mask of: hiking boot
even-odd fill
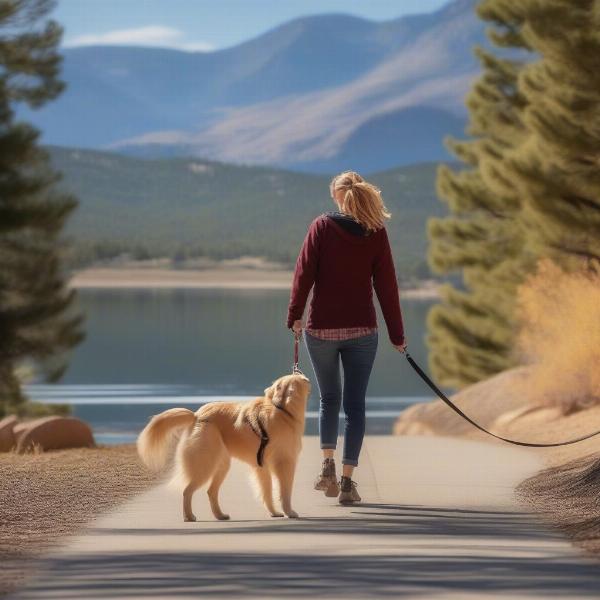
[[[338,499],[340,504],[351,504],[355,502],[360,502],[361,498],[357,491],[357,484],[348,477],[342,476],[340,483],[341,491]]]
[[[323,462],[321,472],[315,481],[314,490],[323,491],[327,497],[337,497],[340,490],[336,475],[335,463],[333,459],[326,458]]]

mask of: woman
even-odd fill
[[[340,211],[324,213],[311,223],[296,263],[286,325],[298,335],[303,331],[302,317],[310,289],[314,287],[305,330],[305,342],[316,377],[320,393],[319,434],[323,458],[322,470],[315,483],[315,489],[324,491],[327,496],[338,497],[342,504],[360,501],[356,483],[352,481],[353,469],[357,466],[365,429],[365,396],[378,342],[377,323],[372,291],[374,287],[381,306],[392,345],[402,353],[406,346],[394,264],[384,222],[390,215],[383,203],[379,190],[356,173],[349,170],[334,177],[330,185],[330,193]],[[342,477],[338,485],[333,454],[337,443],[340,404],[345,410],[345,423]],[[340,379],[340,358],[344,373],[343,391]]]

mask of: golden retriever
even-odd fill
[[[183,521],[196,521],[192,508],[192,496],[197,489],[209,482],[207,494],[214,517],[221,520],[230,518],[220,508],[218,497],[219,490],[229,470],[231,456],[248,463],[253,469],[262,501],[271,517],[283,517],[275,508],[273,497],[273,477],[278,485],[283,513],[290,518],[298,517],[291,504],[293,481],[304,428],[306,404],[311,388],[310,381],[300,372],[275,379],[272,385],[264,390],[264,396],[249,402],[215,402],[204,405],[195,413],[185,408],[173,408],[154,416],[138,437],[137,446],[140,457],[149,468],[159,470],[166,464],[175,434],[180,433],[175,455],[176,477],[183,489]],[[259,448],[264,445],[264,451],[258,456]]]

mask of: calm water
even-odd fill
[[[58,386],[33,385],[28,388],[31,396],[36,400],[72,403],[75,414],[93,424],[98,441],[105,443],[131,441],[150,416],[173,405],[197,406],[211,400],[256,397],[277,377],[290,371],[293,360],[293,338],[284,325],[289,295],[288,290],[219,290],[147,289],[143,290],[80,290],[80,305],[87,317],[87,340],[74,351],[68,373]],[[382,315],[378,312],[380,331],[378,352],[368,391],[368,432],[373,433],[389,433],[395,416],[406,406],[430,398],[428,391],[412,371],[402,356],[390,346]],[[426,365],[425,320],[431,301],[403,300],[402,305],[410,352],[420,362]],[[307,433],[316,433],[316,413],[318,406],[318,392],[315,384],[308,408]],[[303,342],[300,351],[300,366],[310,378],[315,380]]]

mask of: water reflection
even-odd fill
[[[42,401],[73,402],[75,414],[90,421],[98,433],[105,435],[104,441],[124,441],[123,434],[132,438],[149,416],[174,404],[195,406],[220,396],[255,397],[275,378],[290,371],[293,358],[293,338],[284,325],[289,294],[287,290],[208,290],[202,289],[80,290],[79,301],[87,317],[87,339],[74,353],[69,370],[59,386],[30,386],[32,396]],[[390,344],[382,315],[377,306],[380,329],[379,348],[368,391],[368,432],[373,433],[389,433],[394,416],[405,406],[430,397],[429,391],[412,371],[404,359]],[[425,320],[431,301],[403,300],[402,307],[411,354],[422,364],[426,364]],[[316,432],[316,412],[318,405],[318,391],[315,384],[309,404],[308,434]],[[303,343],[300,352],[300,364],[305,373],[313,379],[312,368]]]
[[[292,338],[285,326],[288,292],[284,290],[81,290],[80,302],[87,316],[87,339],[76,351],[63,383],[105,384],[195,384],[215,393],[254,394],[279,375],[289,371],[292,360]],[[380,342],[369,390],[371,396],[411,396],[423,394],[423,388],[401,356],[391,348],[379,308]],[[402,304],[411,354],[420,362],[426,364],[426,351],[424,343],[426,314],[432,301],[403,300]],[[302,367],[310,375],[312,370],[303,344],[300,358]]]

